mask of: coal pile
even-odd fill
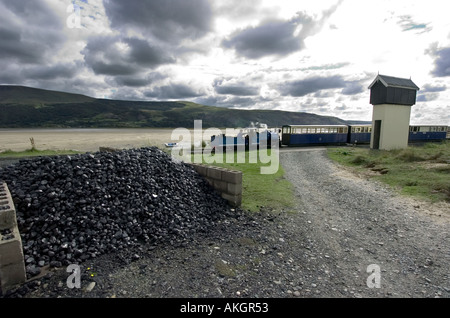
[[[0,179],[7,183],[16,206],[18,225],[21,234],[28,276],[38,275],[41,267],[48,265],[56,267],[76,263],[144,243],[154,244],[165,243],[175,245],[183,245],[188,244],[190,236],[200,232],[206,232],[229,211],[227,204],[188,164],[174,162],[170,156],[155,147],[125,150],[112,153],[104,152],[66,156],[42,157],[20,161],[16,164],[0,170]]]

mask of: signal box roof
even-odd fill
[[[418,90],[420,89],[411,79],[407,79],[389,76],[379,74],[371,84],[368,88],[371,89],[373,85],[379,81],[386,87],[394,87],[410,89]]]

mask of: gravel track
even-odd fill
[[[297,198],[294,209],[276,212],[261,208],[261,213],[250,214],[240,210],[233,211],[233,215],[221,221],[212,232],[192,237],[186,247],[161,246],[141,246],[122,252],[103,256],[82,265],[81,289],[69,289],[66,284],[68,274],[64,268],[51,272],[6,295],[12,297],[149,297],[155,298],[192,297],[301,298],[324,297],[343,298],[396,297],[401,298],[450,297],[450,237],[449,230],[450,210],[448,205],[432,205],[400,196],[381,184],[358,177],[332,163],[323,149],[312,151],[283,151],[280,155],[281,162],[286,171],[286,178],[294,184]],[[366,285],[370,274],[366,268],[372,264],[378,265],[380,270],[380,286],[371,288]],[[85,289],[93,286],[91,292]]]

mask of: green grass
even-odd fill
[[[14,151],[8,150],[1,152],[0,153],[0,158],[21,158],[37,156],[45,156],[64,155],[75,154],[79,153],[79,152],[71,150],[40,150],[33,148],[22,151]]]
[[[209,163],[205,162],[205,157],[200,154],[193,155],[192,160],[196,162],[202,161],[207,164],[221,167],[233,170],[238,170],[243,172],[243,189],[242,208],[252,212],[257,212],[264,208],[275,211],[279,211],[286,208],[289,209],[293,207],[294,197],[294,192],[292,184],[284,178],[285,171],[279,163],[278,158],[272,163],[261,163],[259,152],[253,151],[254,152],[245,151],[245,163],[237,163],[237,151],[234,155],[233,162],[227,162],[225,153],[222,156],[222,163]],[[261,167],[268,166],[274,167],[278,164],[278,169],[276,173],[272,174],[261,174]],[[252,164],[250,160],[253,156],[257,158],[257,162]],[[272,154],[269,149],[267,154],[270,159]],[[220,159],[219,154],[212,158]]]
[[[380,150],[372,150],[365,148],[332,148],[328,150],[328,156],[332,159],[343,165],[350,167],[361,173],[386,183],[398,190],[403,194],[414,196],[434,202],[445,201],[450,202],[450,142],[446,141],[441,143],[428,143],[422,146],[411,146],[405,149],[388,151]]]

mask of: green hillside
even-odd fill
[[[203,120],[203,127],[246,127],[252,122],[266,123],[270,127],[279,127],[284,124],[345,124],[345,121],[335,117],[328,117],[307,113],[266,110],[241,110],[201,105],[190,102],[174,101],[155,102],[96,99],[81,95],[17,86],[0,86],[0,128],[132,128],[165,127],[170,128],[181,127],[192,128],[195,120]]]
[[[4,85],[0,85],[0,104],[18,104],[40,106],[44,104],[59,103],[81,103],[94,101],[95,99],[84,95],[48,90],[34,88],[21,86]]]

